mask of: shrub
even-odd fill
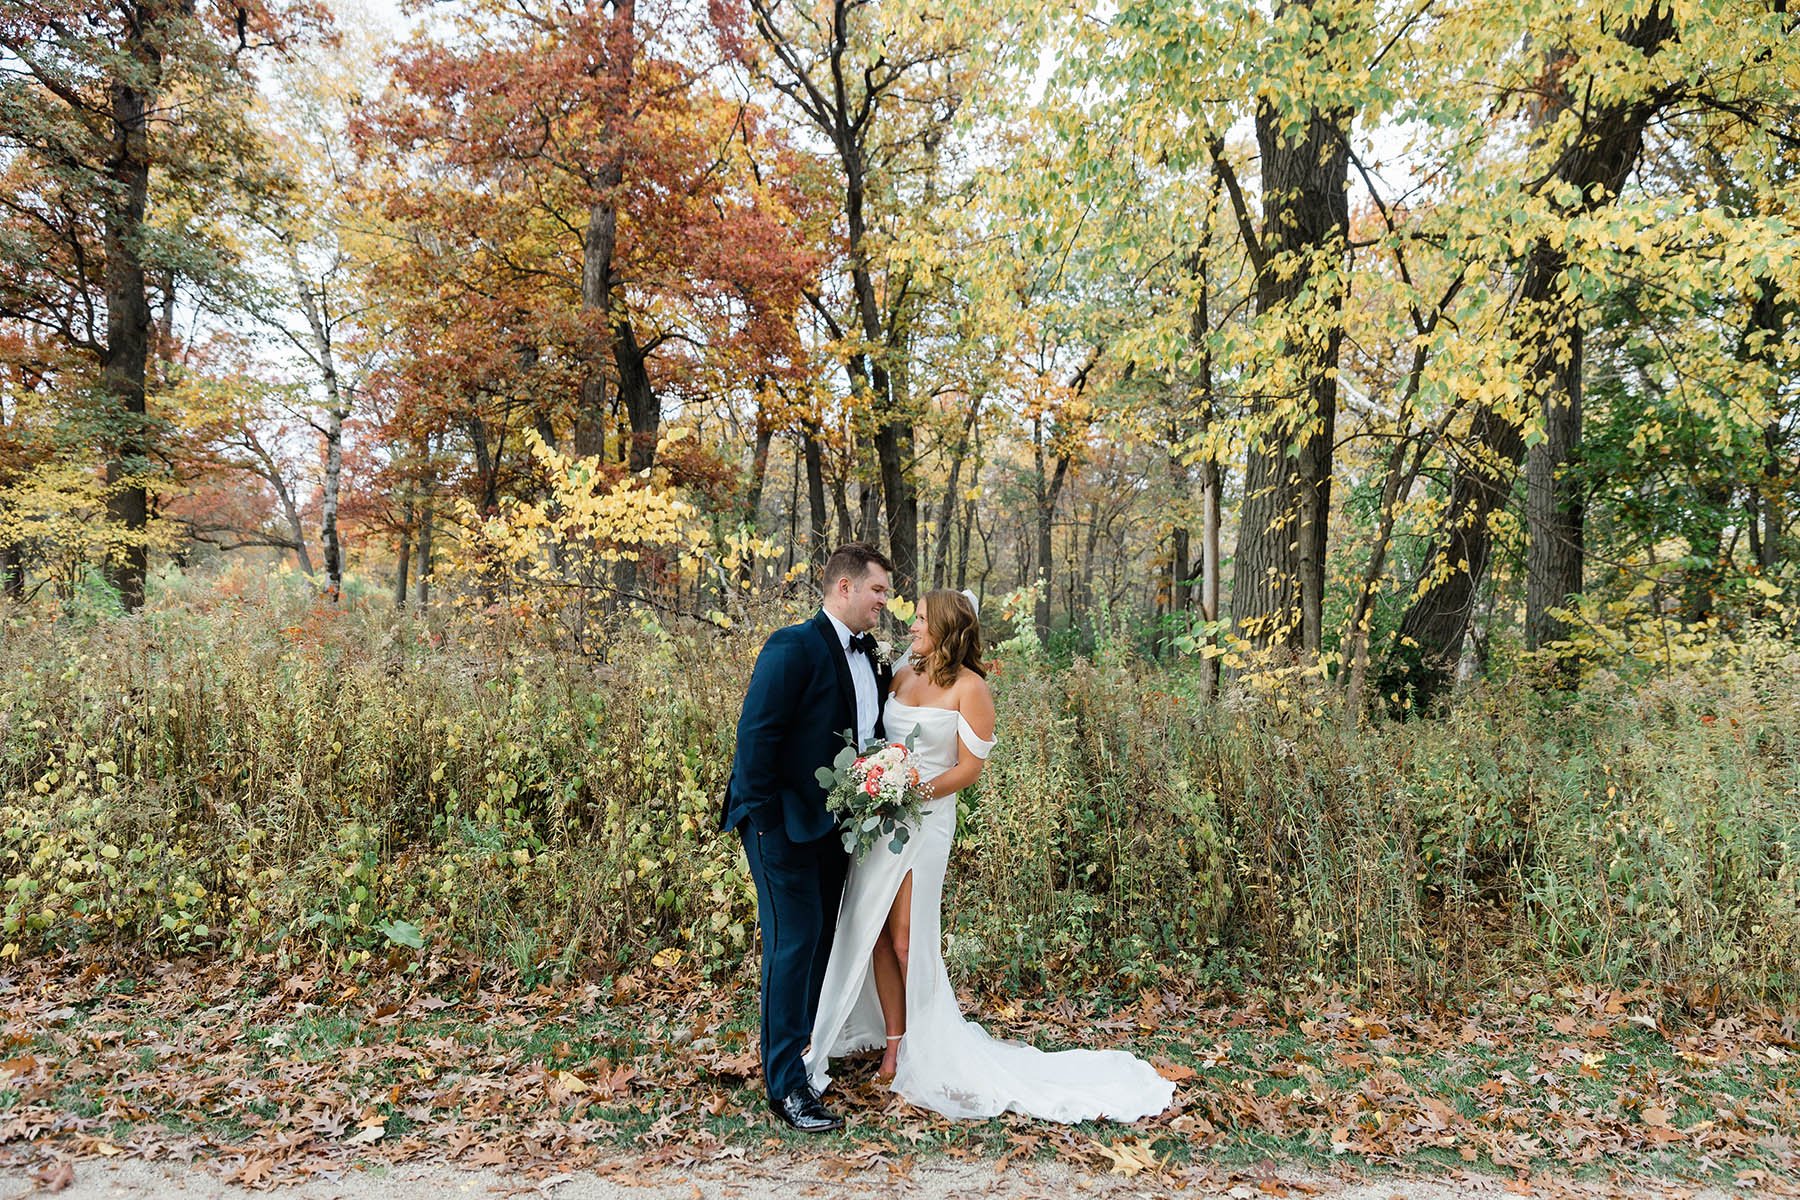
[[[319,603],[284,577],[230,574],[209,588],[174,580],[138,618],[8,616],[0,652],[0,918],[9,955],[97,941],[164,952],[264,953],[406,968],[434,958],[473,958],[525,977],[686,954],[713,972],[749,969],[755,904],[737,840],[713,830],[743,688],[764,630],[787,618],[772,608],[727,629],[614,619],[604,661],[562,653],[458,616]],[[1201,698],[1195,673],[1140,661],[1108,639],[1095,660],[1054,667],[1023,641],[1006,652],[996,684],[1000,742],[980,783],[963,795],[945,919],[952,967],[964,977],[1057,985],[1140,985],[1162,969],[1230,971],[1437,993],[1508,971],[1564,971],[1597,981],[1687,980],[1741,992],[1792,994],[1800,951],[1800,708],[1790,651],[1775,644],[1701,671],[1628,686],[1600,675],[1573,697],[1482,687],[1430,721],[1345,723],[1324,684]]]

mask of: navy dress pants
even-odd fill
[[[761,942],[761,1060],[768,1094],[773,1100],[787,1097],[807,1082],[802,1056],[808,1044],[829,957],[849,861],[837,836],[797,843],[790,840],[781,826],[759,834],[747,820],[739,826],[756,891]]]

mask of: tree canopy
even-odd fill
[[[1800,41],[1786,5],[1767,1],[1139,0],[1091,9],[881,0],[571,0],[422,6],[401,32],[354,26],[309,6],[142,3],[10,6],[0,25],[0,581],[13,598],[71,594],[94,569],[134,608],[153,561],[276,555],[338,597],[349,580],[381,579],[401,604],[508,596],[592,648],[591,617],[634,604],[724,622],[750,590],[799,585],[830,543],[861,537],[890,547],[906,597],[943,584],[975,588],[1012,632],[1078,647],[1125,622],[1145,646],[1232,669],[1313,674],[1396,706],[1440,694],[1460,675],[1531,658],[1554,676],[1765,626],[1791,634],[1800,458]]]

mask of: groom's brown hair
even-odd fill
[[[860,581],[868,572],[871,565],[879,565],[891,575],[895,572],[892,562],[877,549],[865,543],[853,542],[842,545],[833,551],[824,564],[822,587],[829,593],[838,578],[847,577],[853,581]]]

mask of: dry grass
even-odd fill
[[[673,948],[712,971],[739,969],[752,949],[754,903],[735,840],[712,831],[742,687],[771,612],[730,632],[629,623],[610,632],[606,661],[571,656],[494,625],[389,613],[381,603],[327,608],[270,580],[178,589],[157,609],[129,621],[10,618],[0,650],[0,858],[5,862],[4,936],[15,954],[98,941],[183,952],[254,952],[412,970],[433,956],[473,957],[529,981],[588,963],[627,965]],[[1113,657],[1060,670],[1016,658],[997,677],[1001,744],[981,785],[966,796],[947,917],[953,967],[1013,982],[1140,984],[1164,965],[1198,977],[1311,978],[1373,991],[1440,994],[1521,969],[1616,983],[1685,981],[1735,993],[1792,995],[1800,946],[1800,703],[1790,687],[1794,663],[1762,660],[1640,686],[1598,684],[1576,699],[1546,699],[1523,689],[1475,691],[1438,719],[1348,727],[1325,696],[1201,703],[1188,672]]]

